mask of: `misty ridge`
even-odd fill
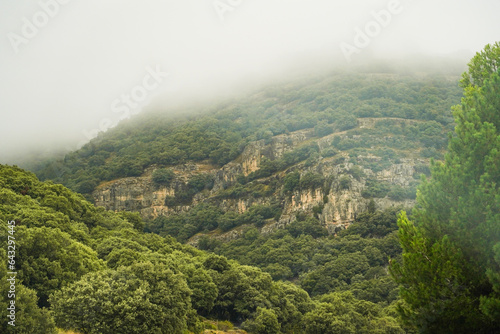
[[[248,91],[248,87],[261,87],[267,82],[290,76],[290,72],[308,74],[355,66],[359,63],[386,60],[390,63],[398,59],[403,63],[414,57],[432,57],[457,58],[462,66],[478,50],[495,39],[493,25],[495,20],[489,20],[497,5],[494,1],[484,1],[483,7],[471,8],[467,1],[443,2],[432,7],[431,2],[399,1],[365,1],[355,4],[317,0],[310,3],[294,1],[285,5],[278,2],[208,1],[203,4],[169,1],[139,6],[132,1],[101,4],[96,7],[92,1],[84,4],[73,1],[46,0],[28,5],[3,5],[2,12],[6,16],[2,28],[6,37],[2,40],[3,92],[1,110],[11,129],[25,133],[14,141],[4,138],[0,151],[2,162],[23,164],[27,153],[43,152],[47,158],[55,150],[59,155],[76,149],[95,136],[95,131],[102,131],[114,125],[129,113],[137,113],[154,101],[161,100],[167,113],[169,103],[177,104],[202,98],[211,99]],[[129,102],[127,112],[116,113],[113,103],[123,95],[130,95],[148,73],[150,67],[171,74],[157,86]],[[93,23],[92,29],[86,31],[80,23],[83,19]],[[120,15],[112,15],[119,8]]]
[[[0,231],[0,333],[55,334],[162,333],[185,334],[484,333],[500,333],[500,79],[499,2],[491,0],[470,1],[390,0],[330,1],[218,0],[118,1],[41,0],[0,3],[0,122]]]
[[[442,76],[457,81],[465,66],[465,61],[470,55],[461,54],[437,57],[425,56],[414,56],[389,61],[384,59],[374,59],[370,57],[348,64],[344,64],[342,59],[337,60],[332,66],[331,59],[326,60],[312,56],[299,60],[283,69],[275,69],[267,74],[256,77],[249,76],[244,79],[233,80],[230,84],[216,84],[202,90],[181,92],[157,94],[152,98],[147,96],[163,85],[167,85],[172,75],[159,67],[153,68],[149,67],[144,71],[144,75],[137,84],[115,98],[110,105],[110,112],[90,126],[82,129],[77,135],[77,140],[67,140],[47,146],[32,148],[27,151],[6,151],[2,156],[5,163],[17,164],[22,167],[30,169],[47,160],[58,159],[69,153],[78,149],[99,135],[123,122],[128,122],[143,113],[148,114],[160,113],[173,119],[186,117],[190,115],[197,115],[204,110],[211,109],[218,104],[237,103],[238,100],[280,85],[284,86],[318,80],[340,73],[344,75],[364,73],[390,74],[408,76]],[[43,127],[51,127],[48,123]]]

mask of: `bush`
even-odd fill
[[[354,166],[347,172],[351,175],[357,180],[361,180],[360,179],[365,176],[364,172],[362,168],[356,165]]]
[[[116,271],[110,270],[90,273],[77,282],[54,293],[51,298],[53,313],[57,325],[65,329],[72,329],[86,333],[159,333],[163,332],[180,333],[187,329],[186,317],[191,304],[189,297],[191,293],[183,277],[163,265],[155,265],[148,262],[136,264],[130,267],[119,267]]]
[[[397,185],[392,185],[388,194],[388,197],[393,200],[397,201],[401,201],[405,199],[406,195],[406,191],[401,186]]]
[[[390,185],[385,182],[381,182],[377,180],[373,179],[369,179],[366,183],[366,188],[362,191],[361,195],[365,198],[382,198],[386,196],[390,189]]]
[[[170,169],[161,168],[163,169],[158,169],[153,172],[152,177],[153,182],[158,186],[164,186],[168,187],[171,183],[175,176],[175,173]]]
[[[424,148],[420,153],[421,156],[425,158],[427,158],[442,159],[442,154],[437,150],[433,147],[429,147],[431,148]]]
[[[323,122],[318,122],[316,126],[314,128],[314,133],[316,137],[323,137],[333,133],[333,131],[332,126],[327,123],[326,121],[321,121]]]
[[[326,158],[335,156],[338,152],[335,148],[331,147],[329,147],[321,152],[321,156],[325,157]]]
[[[196,190],[194,191],[199,192],[205,189],[211,190],[213,187],[214,183],[214,179],[213,175],[207,174],[197,174],[192,177],[188,182],[188,188],[191,189]]]
[[[301,235],[309,235],[314,238],[318,238],[323,237],[328,235],[328,231],[325,227],[321,225],[318,219],[311,217],[309,217],[302,221],[297,220],[287,226],[286,228],[290,234],[294,237],[298,237]]]
[[[293,172],[286,175],[283,180],[283,189],[284,191],[289,193],[294,191],[299,188],[300,177],[300,173],[298,172]]]
[[[316,189],[322,187],[325,180],[323,176],[320,174],[310,172],[307,173],[300,178],[299,185],[301,190],[312,189]]]
[[[252,333],[259,334],[276,334],[280,333],[280,329],[281,327],[276,314],[273,310],[263,308],[259,307],[257,311],[254,319],[246,321],[243,325],[245,329]]]
[[[339,180],[339,186],[341,190],[349,189],[351,187],[352,181],[350,177],[346,175],[342,175]]]
[[[357,119],[354,115],[345,113],[339,115],[335,123],[338,130],[340,131],[344,131],[350,129],[351,129],[357,126]]]

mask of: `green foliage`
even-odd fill
[[[471,86],[474,87],[482,87],[487,79],[489,79],[492,74],[497,72],[500,68],[500,42],[495,42],[493,45],[487,44],[483,51],[477,52],[468,65],[468,71],[463,73],[461,83],[460,81],[461,87],[465,89]]]
[[[498,224],[500,217],[499,185],[500,119],[498,111],[500,107],[500,74],[497,69],[500,58],[500,44],[489,45],[473,58],[461,82],[465,95],[461,105],[454,108],[454,115],[456,123],[455,136],[451,136],[445,161],[432,166],[430,179],[421,184],[417,198],[419,205],[414,214],[415,225],[403,215],[399,219],[401,244],[404,250],[402,263],[395,262],[392,267],[393,275],[401,286],[401,295],[404,301],[400,308],[401,314],[405,320],[415,325],[421,332],[488,333],[500,331],[500,307],[498,289],[498,249],[496,245],[500,239]]]
[[[0,298],[0,306],[4,313],[0,321],[0,332],[5,333],[38,334],[55,334],[56,330],[54,320],[46,308],[39,308],[37,304],[38,299],[35,291],[26,287],[18,281],[16,281],[15,292],[15,318],[12,319],[7,316],[11,313],[6,309],[11,306],[10,301],[14,299],[9,298],[10,282],[11,275],[7,273],[7,267],[2,265],[0,269],[0,291],[2,292]],[[7,263],[7,254],[4,249],[0,249],[0,258],[3,263]],[[7,323],[14,320],[15,328]]]
[[[157,233],[163,235],[170,235],[181,241],[185,241],[197,233],[203,231],[207,232],[219,228],[223,231],[228,231],[231,229],[244,224],[254,224],[259,227],[263,226],[267,219],[278,218],[281,214],[281,210],[280,206],[276,204],[264,205],[254,205],[242,214],[231,211],[224,213],[218,207],[205,204],[199,204],[187,212],[179,214],[167,216],[160,216],[146,225],[146,231]]]
[[[131,223],[136,230],[141,231],[144,229],[145,225],[139,213],[135,212],[131,212],[123,211],[119,213],[119,216]]]
[[[295,237],[295,238],[301,235],[309,235],[315,238],[323,237],[328,235],[328,232],[325,227],[321,225],[317,218],[309,217],[302,221],[296,220],[290,224],[286,228],[291,236]]]
[[[329,236],[317,218],[322,214],[322,205],[315,206],[312,218],[302,211],[288,227],[262,236],[257,229],[281,214],[282,203],[269,198],[277,194],[289,196],[296,191],[322,190],[325,197],[335,180],[323,176],[326,170],[314,167],[322,157],[339,165],[345,163],[346,174],[337,181],[342,189],[348,189],[353,181],[365,178],[363,167],[380,172],[416,151],[427,157],[440,158],[453,120],[447,108],[462,96],[449,78],[392,75],[340,74],[286,87],[272,87],[241,101],[220,104],[196,115],[190,110],[178,111],[189,116],[169,116],[165,113],[147,113],[118,126],[58,162],[49,163],[39,174],[88,195],[102,182],[122,177],[141,175],[151,165],[166,166],[153,172],[153,182],[158,186],[175,186],[175,196],[166,199],[167,206],[192,205],[194,195],[213,188],[214,174],[204,172],[191,176],[186,183],[173,182],[175,175],[170,167],[192,161],[217,168],[237,158],[249,142],[276,143],[274,136],[304,129],[299,135],[322,137],[341,130],[329,143],[313,138],[278,157],[265,152],[259,169],[217,193],[208,204],[194,205],[189,211],[150,221],[145,228],[138,214],[105,212],[62,186],[40,182],[32,175],[14,167],[0,166],[0,221],[14,220],[19,224],[20,246],[19,320],[24,323],[24,332],[54,332],[54,318],[58,327],[92,333],[122,332],[199,333],[202,329],[201,317],[237,322],[256,333],[402,333],[395,317],[396,286],[387,275],[388,257],[399,258],[401,250],[395,232],[395,212],[377,212],[374,203],[346,230],[336,230],[337,237]],[[478,89],[470,89],[464,120],[464,131],[480,128],[480,136],[458,136],[450,141],[474,142],[481,149],[454,167],[467,172],[460,180],[468,190],[472,183],[484,185],[484,191],[476,194],[474,204],[462,205],[469,198],[455,188],[455,202],[437,199],[435,205],[450,206],[448,213],[454,225],[462,214],[473,223],[483,219],[484,230],[456,229],[465,235],[486,237],[470,249],[461,249],[457,233],[425,240],[449,229],[438,223],[413,244],[411,232],[404,235],[406,252],[417,250],[435,260],[430,267],[410,267],[423,259],[407,255],[393,272],[402,282],[411,271],[429,278],[423,287],[414,288],[412,280],[405,281],[406,301],[397,303],[410,328],[414,323],[448,332],[483,324],[470,318],[477,317],[494,325],[499,313],[499,249],[494,247],[496,212],[497,156],[493,129],[498,127],[498,103],[481,94],[499,95],[496,77],[482,73],[469,80],[486,82]],[[398,201],[415,195],[413,185],[404,188],[368,179],[365,198],[387,197]],[[173,240],[186,241],[199,232],[228,231],[237,226],[244,235],[239,239],[223,243],[204,235],[198,246],[220,255],[210,255]],[[244,196],[268,205],[253,205],[242,214],[222,210],[213,203]],[[440,328],[428,314],[455,320],[455,327]],[[368,128],[356,128],[362,117],[382,118],[377,121],[367,120]],[[480,178],[471,177],[473,160],[483,172]],[[467,314],[457,320],[453,319],[462,305]],[[476,123],[475,112],[490,125]],[[458,271],[453,265],[462,261],[468,264]],[[444,300],[438,301],[437,289],[443,289]],[[432,270],[438,271],[436,282],[432,281]],[[427,184],[422,189],[436,191]],[[480,283],[469,286],[477,277]],[[313,303],[308,292],[318,299]],[[473,206],[477,210],[464,215]],[[415,304],[422,313],[414,313]],[[480,270],[470,264],[478,262]]]
[[[488,267],[487,272],[488,278],[492,285],[494,291],[495,292],[488,296],[481,296],[480,302],[480,306],[483,313],[487,315],[492,320],[500,318],[500,271],[496,271]],[[495,254],[494,256],[495,264],[500,267],[500,243],[498,243],[494,246],[494,250]]]
[[[352,181],[350,177],[346,175],[342,175],[339,179],[339,187],[341,190],[345,190],[350,188],[352,183]]]
[[[358,300],[348,291],[343,293],[332,293],[321,297],[316,309],[308,313],[304,317],[304,333],[311,334],[322,333],[326,334],[347,333],[396,333],[401,334],[405,333],[394,318],[385,315],[381,307],[370,302]]]
[[[333,133],[333,129],[331,125],[329,125],[327,121],[320,121],[322,122],[318,122],[316,126],[314,128],[314,132],[315,136],[319,137],[323,137]]]
[[[218,288],[207,271],[203,267],[202,263],[189,263],[188,261],[192,260],[186,257],[186,262],[179,265],[179,269],[185,277],[189,288],[192,291],[191,298],[192,307],[201,315],[209,315],[213,308],[218,294]]]
[[[299,188],[300,174],[299,172],[291,172],[284,177],[283,182],[283,190],[287,193],[291,193]]]
[[[367,208],[367,212],[371,214],[375,213],[376,209],[376,205],[374,200],[372,197],[369,202]]]
[[[354,252],[349,254],[341,254],[335,259],[326,263],[322,267],[315,271],[313,271],[304,276],[301,283],[301,286],[312,295],[324,294],[344,286],[351,284],[351,279],[357,275],[365,275],[370,267],[368,259],[365,255],[360,252]]]
[[[357,118],[353,115],[346,112],[342,113],[339,113],[337,117],[335,122],[336,128],[340,131],[344,131],[353,128],[357,125]]]
[[[16,257],[18,273],[16,291],[16,333],[55,333],[55,327],[87,333],[183,333],[187,331],[199,333],[203,328],[200,316],[216,319],[230,319],[237,322],[254,321],[270,328],[299,329],[301,316],[314,308],[306,291],[289,284],[273,282],[268,274],[254,267],[242,266],[221,256],[208,255],[191,247],[179,244],[170,237],[142,233],[137,228],[137,215],[130,213],[111,213],[94,207],[62,186],[39,182],[34,176],[15,167],[0,166],[0,195],[2,199],[0,203],[0,240],[5,241],[7,234],[7,220],[15,219],[19,250]],[[218,219],[224,214],[216,208],[202,205],[182,218],[193,224],[218,226]],[[254,205],[243,216],[246,222],[271,218],[280,214],[278,205],[264,206]],[[6,271],[4,266],[0,271],[1,289],[5,292],[7,288]],[[81,208],[87,208],[79,218],[94,222],[88,226],[77,218]],[[4,318],[0,324],[6,333],[9,328]],[[0,304],[6,307],[6,294],[2,294]],[[6,261],[4,250],[0,250],[0,258]],[[53,202],[52,196],[59,196],[60,202]],[[50,310],[41,307],[37,304],[50,306]],[[252,234],[248,231],[248,240],[253,240]]]
[[[164,235],[168,234],[177,238],[183,242],[195,234],[203,230],[208,231],[213,230],[218,227],[218,222],[223,213],[219,208],[205,204],[200,204],[188,212],[169,216],[160,216],[151,223],[146,226],[146,230]]]
[[[108,270],[86,275],[79,281],[55,293],[51,300],[54,317],[58,325],[66,329],[74,329],[80,332],[101,334],[122,332],[120,333],[181,333],[187,327],[186,318],[190,305],[190,296],[191,292],[182,277],[164,266],[147,262],[133,265],[129,267],[120,267],[116,271]]]
[[[83,199],[81,195],[75,194],[61,185],[57,185],[50,182],[42,183],[37,180],[34,174],[24,171],[16,167],[9,167],[1,165],[0,170],[0,188],[3,206],[2,214],[4,219],[14,219],[29,227],[50,225],[50,227],[57,227],[78,239],[85,238],[86,229],[109,219],[109,215],[99,210]]]
[[[211,190],[213,187],[214,183],[214,179],[213,175],[200,173],[201,174],[197,174],[190,178],[187,185],[189,189],[193,189],[195,192],[199,192],[205,190]]]
[[[351,290],[356,297],[378,303],[389,303],[397,299],[397,287],[389,278],[384,268],[388,263],[388,256],[397,257],[400,252],[397,236],[393,233],[397,230],[397,208],[389,211],[362,214],[348,229],[340,233],[341,238],[328,238],[326,230],[315,218],[298,219],[287,226],[285,230],[279,230],[266,236],[258,235],[251,229],[240,239],[215,245],[211,250],[219,254],[223,254],[244,264],[258,266],[270,274],[275,279],[299,279],[301,286],[313,294],[318,295],[335,291]]]
[[[361,194],[364,198],[384,198],[388,193],[390,189],[390,187],[388,183],[379,181],[375,179],[368,179],[366,182],[366,186],[363,190]]]
[[[351,167],[347,172],[351,175],[357,180],[359,180],[363,177],[365,177],[365,175],[363,169],[359,166],[356,165]]]
[[[356,221],[347,229],[341,232],[339,236],[358,235],[364,238],[382,238],[387,236],[398,229],[396,218],[400,208],[392,208],[384,211],[375,211],[375,209],[370,210],[357,216]]]
[[[397,282],[401,284],[400,294],[405,303],[400,306],[400,312],[409,323],[415,325],[423,331],[431,333],[438,331],[463,332],[463,328],[478,325],[477,312],[474,311],[474,301],[468,290],[465,274],[468,269],[464,260],[463,255],[459,248],[452,244],[446,235],[434,243],[429,239],[425,238],[421,231],[412,224],[403,212],[398,221],[400,238],[403,251],[403,264],[395,263],[391,266],[391,271]],[[477,331],[480,327],[474,327]]]
[[[321,151],[321,156],[325,158],[332,157],[338,154],[338,152],[335,148],[331,147],[329,147]]]
[[[414,167],[415,171],[414,177],[418,178],[419,179],[422,174],[428,177],[429,175],[430,177],[430,166],[425,164],[419,164]]]
[[[158,186],[170,186],[171,182],[175,178],[175,174],[172,169],[160,168],[162,169],[157,169],[153,172],[152,177],[153,182]]]
[[[48,306],[47,301],[49,295],[53,292],[73,282],[88,272],[100,270],[104,267],[103,263],[97,259],[97,254],[91,248],[71,239],[70,235],[57,229],[42,227],[35,227],[27,229],[19,225],[16,233],[18,240],[17,244],[19,249],[18,254],[19,260],[18,279],[23,281],[23,284],[27,287],[37,291],[40,306]]]
[[[175,191],[175,196],[167,196],[165,200],[165,205],[171,207],[181,205],[191,205],[194,196],[199,192],[206,190],[211,190],[214,183],[214,179],[213,175],[209,174],[200,173],[195,175],[190,178],[187,184],[181,183],[176,184]]]
[[[416,197],[416,189],[413,187],[409,187],[403,188],[402,186],[394,184],[390,186],[390,189],[387,195],[390,199],[397,201],[402,201],[406,199],[415,199]]]
[[[301,176],[299,183],[299,188],[302,190],[312,190],[320,188],[323,186],[325,179],[323,175],[311,172],[309,172]]]
[[[319,148],[317,143],[313,142],[299,146],[291,151],[285,153],[281,158],[273,160],[268,159],[264,157],[261,161],[260,166],[258,170],[251,173],[245,178],[244,183],[269,176],[288,167],[292,166],[298,163],[307,159],[313,159],[318,156]]]
[[[258,307],[256,312],[255,319],[249,320],[243,324],[243,328],[251,333],[260,334],[280,334],[280,325],[277,316],[273,310]]]

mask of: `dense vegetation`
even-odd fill
[[[166,199],[166,206],[191,205],[196,194],[214,188],[214,177],[210,173],[195,175],[183,184],[178,183],[172,166],[188,161],[203,161],[220,166],[237,157],[251,140],[269,141],[276,135],[308,128],[314,138],[275,159],[262,159],[260,168],[215,194],[210,201],[195,204],[189,210],[144,223],[137,212],[112,213],[96,207],[63,185],[39,181],[34,174],[0,164],[0,241],[5,245],[9,234],[16,236],[16,333],[55,333],[57,328],[88,333],[200,333],[221,323],[226,329],[235,325],[253,333],[495,333],[500,331],[500,133],[500,44],[496,44],[475,55],[461,81],[465,96],[451,115],[444,111],[462,95],[452,82],[443,78],[394,75],[337,74],[284,88],[271,87],[237,104],[227,103],[184,119],[148,114],[124,123],[58,162],[53,162],[38,172],[44,178],[52,178],[88,195],[101,181],[141,174],[149,164],[161,166],[152,173],[152,183],[159,188],[176,183],[175,196]],[[362,178],[367,178],[362,196],[371,200],[366,212],[359,214],[349,228],[330,235],[318,219],[326,200],[308,212],[299,212],[285,228],[261,234],[260,228],[281,216],[282,200],[297,191],[322,188],[324,195],[334,182],[343,191]],[[373,198],[387,197],[396,201],[415,197],[416,180],[405,188],[365,175],[364,168],[379,172],[409,154],[441,159],[444,147],[449,146],[443,161],[414,167],[425,176],[417,194],[417,205],[408,216],[395,208],[378,211]],[[242,215],[218,206],[217,201],[243,196],[276,198],[250,207]],[[325,158],[341,166],[346,158],[350,165],[336,180],[313,169],[302,172],[294,166],[308,167]],[[9,285],[5,266],[0,267],[0,307],[7,309]],[[224,243],[212,237],[214,229],[224,232],[239,228],[242,237]],[[181,243],[202,232],[197,249]],[[14,332],[4,316],[0,321],[1,332]],[[5,246],[0,248],[0,259],[5,264],[9,258]],[[363,116],[374,125],[367,128],[357,126]],[[15,232],[8,233],[7,221],[15,221]],[[333,134],[330,140],[319,145],[318,138]],[[447,138],[445,133],[456,124],[455,133]],[[377,159],[365,158],[372,153]]]
[[[387,211],[368,212],[362,213],[348,229],[341,231],[337,237],[329,236],[326,229],[313,217],[300,216],[283,230],[279,230],[267,235],[261,235],[256,228],[248,228],[240,239],[224,243],[205,237],[200,240],[199,247],[236,260],[243,264],[257,266],[268,273],[275,279],[282,279],[295,281],[313,297],[334,292],[350,291],[357,298],[387,305],[397,299],[397,285],[388,277],[387,269],[389,257],[396,258],[401,254],[397,235],[396,214],[400,209],[392,209]]]
[[[395,261],[391,270],[397,282],[401,284],[401,296],[404,301],[400,306],[400,313],[408,324],[415,325],[422,333],[500,333],[500,127],[500,42],[487,47],[473,58],[461,81],[465,94],[462,104],[454,109],[456,125],[455,134],[451,139],[444,162],[433,164],[431,172],[431,178],[425,181],[420,188],[417,207],[411,221],[403,213],[399,219],[401,245],[404,251],[402,262]]]
[[[7,221],[15,221],[17,287],[16,285],[16,333],[55,333],[57,327],[89,333],[199,333],[205,328],[213,328],[213,322],[205,319],[227,320],[239,324],[252,333],[337,333],[339,329],[346,333],[371,333],[376,330],[382,333],[403,333],[394,313],[394,307],[387,305],[393,299],[377,300],[382,295],[372,292],[373,297],[344,289],[323,289],[316,292],[329,292],[312,300],[307,292],[290,282],[274,281],[271,275],[255,267],[240,264],[221,256],[207,253],[179,243],[172,238],[141,232],[143,225],[137,215],[132,213],[112,213],[96,207],[61,185],[40,181],[32,174],[18,168],[0,165],[0,241],[5,246],[8,233]],[[376,250],[377,245],[362,244],[355,239],[348,241],[329,257],[324,253],[325,260],[334,261],[335,256],[342,257],[346,247],[371,247]],[[1,287],[0,306],[6,310],[8,284],[6,267],[1,265],[0,274]],[[7,324],[8,318],[3,316],[0,322],[1,332],[12,332],[13,327]],[[3,263],[7,262],[7,251],[2,247],[0,254]],[[386,260],[379,256],[380,266]],[[309,243],[320,245],[311,239]]]
[[[332,73],[323,77],[302,80],[298,83],[269,87],[248,97],[205,108],[187,108],[180,113],[192,116],[167,116],[173,113],[147,113],[124,122],[93,140],[78,151],[69,154],[61,161],[55,161],[35,171],[41,179],[50,179],[83,194],[90,194],[101,181],[142,174],[145,168],[153,164],[167,167],[189,161],[208,161],[216,166],[220,166],[236,158],[249,142],[262,139],[267,141],[273,136],[303,129],[313,129],[314,136],[321,137],[336,132],[352,129],[357,125],[356,118],[373,117],[386,119],[371,130],[349,132],[336,138],[330,151],[321,152],[323,155],[334,154],[333,150],[358,150],[358,154],[376,145],[385,147],[384,156],[396,155],[390,150],[407,150],[422,147],[422,157],[439,157],[439,150],[445,147],[447,139],[446,132],[452,129],[453,120],[448,108],[457,102],[461,94],[454,81],[442,76],[415,76],[388,72],[382,74],[347,72]],[[291,155],[270,166],[270,169],[280,169],[297,162],[297,157]],[[408,125],[389,118],[423,120]],[[158,176],[158,183],[168,183],[168,175]],[[301,152],[314,159],[314,152]],[[189,201],[189,195],[184,200]]]

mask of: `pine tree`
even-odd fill
[[[486,333],[498,332],[500,328],[500,261],[498,254],[500,245],[500,42],[493,45],[487,45],[484,50],[476,55],[469,64],[469,71],[462,76],[461,85],[464,89],[464,97],[460,106],[454,107],[453,113],[456,123],[455,133],[450,138],[450,142],[444,162],[433,163],[431,177],[419,187],[414,217],[415,225],[402,215],[398,221],[400,238],[403,249],[403,260],[401,264],[393,263],[390,270],[397,282],[401,284],[401,296],[404,302],[400,308],[403,318],[417,326],[421,332]]]

